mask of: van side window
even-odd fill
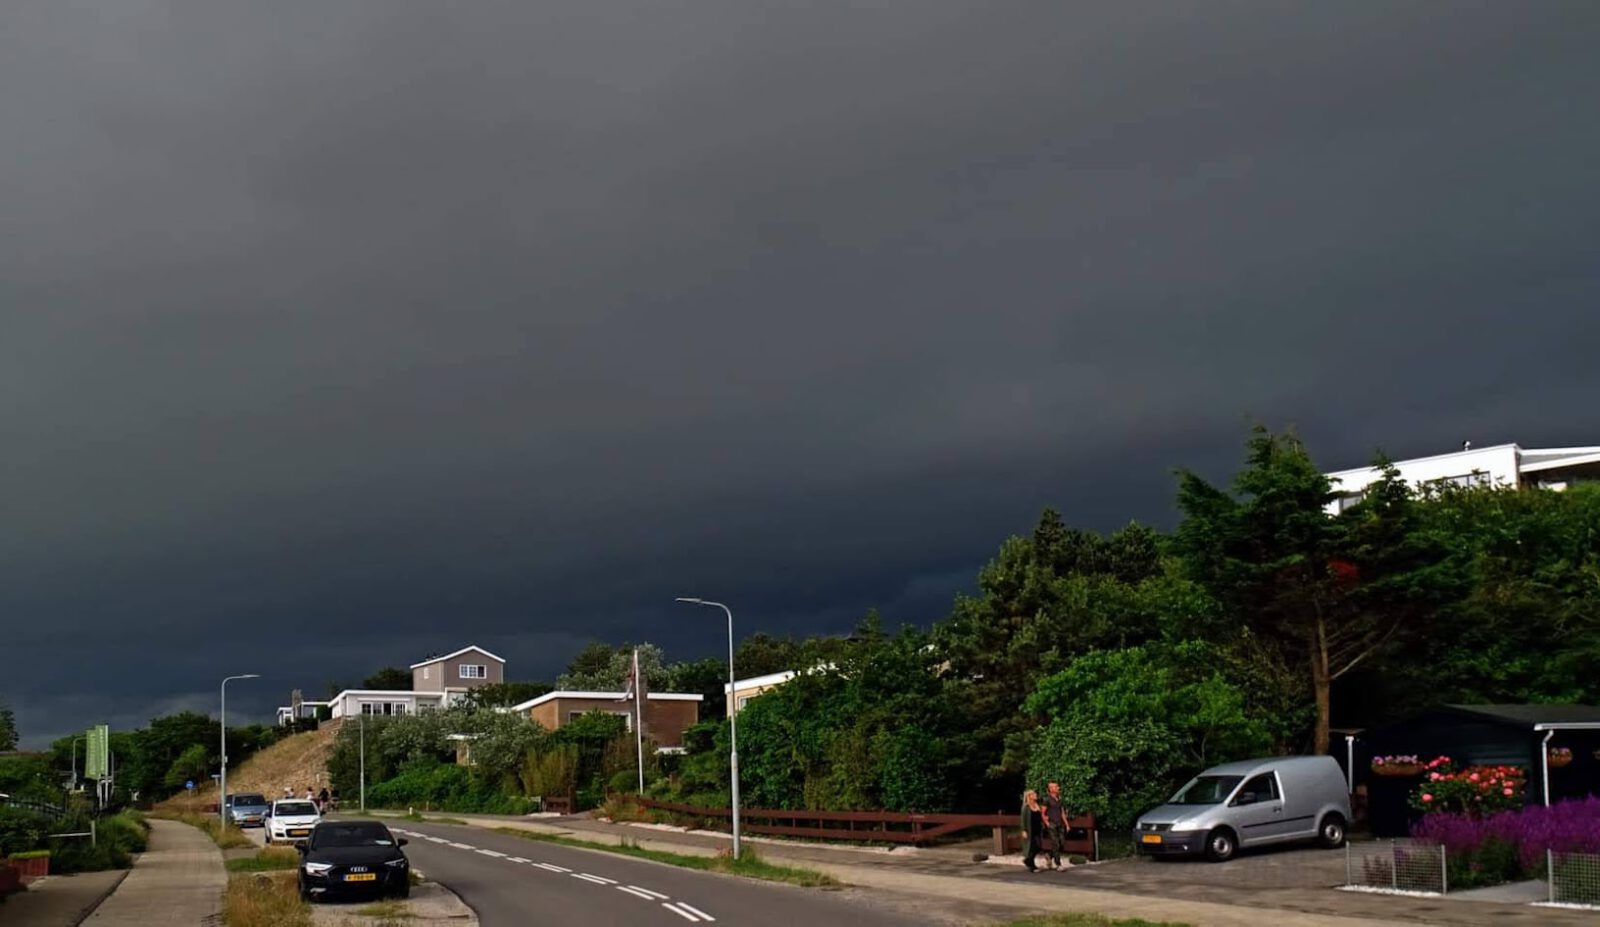
[[[1257,803],[1276,800],[1280,798],[1274,773],[1266,773],[1251,778],[1241,788],[1239,794],[1248,793],[1255,793]]]

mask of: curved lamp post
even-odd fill
[[[725,604],[694,597],[678,597],[677,602],[720,608],[727,614],[728,633],[730,748],[732,852],[735,860],[739,858],[741,849],[739,779],[736,726],[737,705],[737,693],[735,689],[733,617],[731,610]]]
[[[221,702],[219,715],[220,721],[220,746],[219,809],[219,817],[223,826],[227,824],[226,792],[227,766],[226,739],[226,685],[230,680],[259,678],[259,674],[243,674],[225,677],[220,685]]]

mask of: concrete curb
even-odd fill
[[[80,925],[92,915],[117,889],[132,871],[131,867],[121,871],[121,875],[97,897],[85,907],[73,922],[73,927]]]

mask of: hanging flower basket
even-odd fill
[[[1376,775],[1386,777],[1411,777],[1421,774],[1426,767],[1418,757],[1403,755],[1374,757],[1371,764],[1371,771]]]
[[[1555,747],[1549,749],[1547,758],[1548,764],[1551,768],[1561,768],[1570,764],[1574,758],[1570,748],[1562,747]]]

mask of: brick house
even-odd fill
[[[598,711],[617,715],[625,718],[629,731],[633,729],[634,705],[629,694],[621,692],[554,691],[514,706],[508,710],[526,715],[548,730],[555,730],[588,713]],[[699,721],[699,709],[703,696],[698,694],[650,692],[647,696],[644,716],[646,736],[656,743],[658,750],[673,751],[682,749],[684,732]]]

